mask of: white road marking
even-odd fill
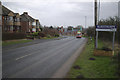
[[[15,59],[16,60],[18,60],[24,58],[33,54],[35,53],[30,53],[32,54],[25,55]],[[73,38],[64,38],[66,39],[61,39],[64,40],[75,39]]]
[[[15,59],[16,60],[18,60],[31,55],[33,54],[27,54],[29,55],[25,55]]]

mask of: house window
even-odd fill
[[[29,22],[29,25],[31,25],[31,22]]]
[[[35,26],[36,26],[36,22],[33,22],[32,25]]]
[[[15,25],[13,28],[13,31],[15,31]]]
[[[13,17],[11,15],[9,18],[10,21],[13,21]]]
[[[10,31],[14,30],[13,29],[13,26],[10,26]]]
[[[19,30],[21,33],[21,26],[19,26]]]
[[[6,17],[6,19],[8,22],[10,18],[8,17]]]
[[[17,18],[18,23],[20,20],[20,18]]]
[[[15,20],[14,18],[15,22],[17,21],[16,17]]]
[[[7,27],[4,27],[4,30],[7,31]]]
[[[2,16],[0,14],[0,22],[2,20]]]
[[[4,20],[7,20],[7,17],[5,15]]]
[[[20,29],[18,25],[17,30],[19,30]]]

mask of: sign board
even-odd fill
[[[115,37],[115,33],[116,29],[117,29],[115,25],[96,25],[96,47],[97,49],[98,37],[98,32],[101,31],[109,31],[113,32],[113,41],[112,48],[114,52],[114,45]]]
[[[97,25],[96,27],[96,31],[116,31],[116,26],[112,25]]]

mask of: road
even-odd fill
[[[82,44],[85,44],[86,40],[85,38],[77,39],[74,37],[67,37],[69,38],[65,38],[58,40],[52,40],[45,42],[31,45],[27,46],[19,47],[20,48],[9,49],[7,50],[3,49],[2,62],[2,74],[3,78],[50,78],[57,73],[60,68],[63,67],[63,66],[69,58],[73,56],[76,51],[80,47],[82,47]],[[64,71],[63,72],[64,74]]]

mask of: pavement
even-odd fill
[[[61,78],[66,75],[68,71],[75,59],[80,53],[79,51],[82,51],[82,49],[87,40],[86,38],[76,39],[78,38],[72,37],[66,37],[68,38],[56,39],[40,42],[35,41],[37,42],[35,44],[18,47],[9,49],[3,48],[2,63],[2,77],[5,78],[50,78],[54,77],[54,78],[58,77],[62,77]],[[68,66],[64,66],[67,65],[68,63]],[[64,73],[64,75],[61,74]],[[62,76],[57,76],[60,75]],[[77,52],[77,56],[76,54]],[[60,72],[61,71],[63,72]]]

